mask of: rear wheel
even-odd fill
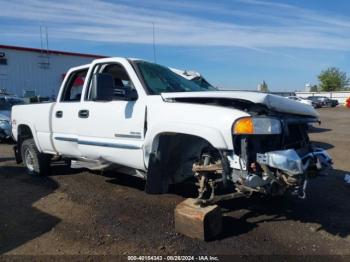
[[[50,173],[50,168],[51,156],[47,154],[40,153],[37,148],[33,139],[27,139],[22,142],[21,149],[21,153],[22,159],[24,164],[27,169],[28,174],[33,175],[46,175]]]

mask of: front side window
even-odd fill
[[[171,92],[182,92],[205,91],[212,91],[217,90],[213,87],[203,87],[199,85],[195,82],[190,81],[180,76],[173,72],[168,68],[153,63],[142,61],[136,61],[135,63],[146,85],[147,90],[150,95],[158,95],[162,93]]]
[[[110,64],[103,68],[102,73],[111,74],[114,80],[115,88],[117,89],[134,88],[133,84],[130,79],[126,71],[122,65],[118,64]]]
[[[111,100],[116,100],[125,98],[124,97],[124,93],[123,91],[136,89],[135,88],[127,72],[121,64],[115,63],[111,64],[103,64],[97,65],[93,72],[95,73],[106,74],[110,75],[113,79],[114,84],[113,87],[113,97],[111,97]],[[91,93],[93,83],[94,84],[91,80],[89,90],[87,97],[87,100],[93,100],[93,96]]]
[[[88,69],[86,69],[79,71],[75,72],[70,76],[63,93],[61,101],[68,102],[79,102],[82,94],[84,84]]]

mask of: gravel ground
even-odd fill
[[[322,124],[311,131],[311,138],[329,151],[335,162],[334,169],[329,175],[313,179],[309,184],[307,200],[302,200],[291,197],[275,200],[269,200],[258,198],[227,201],[221,204],[224,216],[224,231],[219,239],[209,242],[195,240],[175,233],[173,215],[174,207],[189,195],[186,188],[173,187],[171,193],[163,195],[148,195],[144,193],[144,181],[119,174],[100,174],[68,169],[61,165],[54,166],[51,176],[37,178],[26,175],[23,167],[16,165],[12,152],[12,145],[0,144],[0,254],[34,255],[45,254],[53,255],[60,254],[80,255],[111,254],[148,255],[201,255],[205,254],[214,255],[234,254],[245,255],[278,254],[319,254],[350,254],[350,185],[344,184],[343,177],[350,169],[349,153],[350,143],[350,109],[340,108],[320,109]]]

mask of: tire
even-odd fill
[[[151,152],[149,162],[149,167],[146,182],[145,188],[145,192],[149,194],[164,194],[168,192],[168,177],[163,174],[168,174],[163,172],[162,171],[162,165],[161,158],[156,156],[153,152],[152,154]]]
[[[50,168],[51,156],[47,154],[40,153],[37,148],[33,139],[27,139],[22,142],[21,149],[21,154],[24,166],[27,168],[27,173],[30,175],[39,176],[48,175],[50,172]]]

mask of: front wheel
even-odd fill
[[[27,169],[27,173],[31,175],[46,175],[50,173],[50,168],[51,156],[47,154],[40,153],[37,148],[33,139],[27,139],[25,140],[24,140],[21,146],[21,153],[22,159],[24,164]]]

